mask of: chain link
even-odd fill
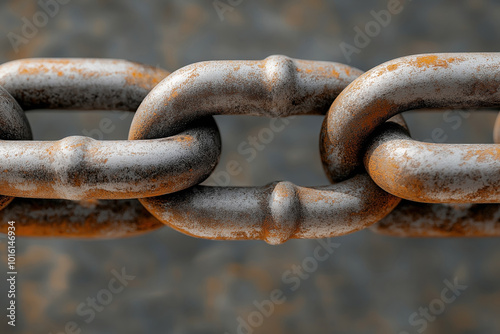
[[[215,123],[204,122],[202,126],[165,139],[134,141],[98,141],[87,137],[75,136],[58,141],[4,141],[0,146],[3,173],[0,173],[0,186],[2,195],[33,198],[78,199],[125,199],[160,195],[181,190],[202,182],[213,170],[220,154],[220,139]],[[8,63],[0,67],[0,82],[12,92],[14,97],[25,109],[45,108],[58,109],[113,110],[135,111],[152,88],[167,75],[166,71],[124,61],[70,59],[72,60],[38,59]],[[16,104],[10,103],[11,109]]]
[[[279,244],[291,238],[322,238],[342,235],[370,227],[375,232],[404,236],[500,236],[500,193],[500,149],[498,144],[460,145],[422,143],[411,138],[400,112],[422,108],[500,107],[500,54],[465,54],[435,54],[404,57],[385,63],[363,74],[360,70],[338,63],[300,60],[274,55],[261,61],[214,61],[192,64],[170,74],[160,69],[120,60],[88,59],[26,59],[0,65],[0,153],[1,161],[0,186],[0,230],[5,233],[7,220],[18,220],[18,236],[115,237],[134,235],[167,225],[188,235],[210,239],[261,239],[271,244]],[[334,184],[320,187],[300,187],[288,182],[275,182],[263,187],[210,187],[198,185],[213,172],[221,153],[220,135],[212,115],[255,115],[271,117],[285,117],[293,115],[326,115],[320,135],[320,151],[326,174]],[[107,110],[136,111],[127,141],[101,141],[75,136],[56,141],[32,141],[30,126],[23,112],[34,109]],[[500,142],[500,115],[494,129],[495,142]]]

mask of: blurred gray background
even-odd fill
[[[293,291],[281,276],[312,254],[318,242],[314,240],[292,240],[280,246],[271,246],[259,241],[208,241],[187,237],[167,227],[143,236],[119,240],[91,241],[27,238],[18,240],[18,316],[16,329],[9,326],[3,312],[0,318],[0,333],[73,333],[64,328],[68,322],[74,321],[82,333],[238,333],[239,317],[246,320],[257,309],[253,302],[267,300],[274,289],[285,291],[286,300],[247,333],[420,333],[500,333],[500,245],[498,239],[410,239],[387,237],[364,231],[334,239],[341,246]],[[296,58],[342,62],[366,70],[390,59],[415,53],[500,51],[500,4],[497,0],[440,1],[422,0],[402,1],[403,10],[348,62],[340,48],[342,42],[354,45],[355,27],[362,29],[374,18],[370,12],[387,9],[388,1],[279,1],[221,0],[226,9],[220,16],[212,1],[66,1],[29,42],[14,50],[6,35],[10,32],[21,34],[24,18],[30,19],[43,8],[35,0],[0,1],[0,62],[29,57],[93,57],[125,59],[162,67],[171,71],[193,62],[224,59],[262,59],[275,53]],[[237,153],[237,145],[269,124],[268,118],[224,116],[216,118],[223,138],[223,154],[217,172],[232,158],[244,165],[244,173],[231,179],[231,185],[261,185],[277,180],[288,180],[303,186],[326,184],[319,156],[318,141],[322,117],[297,117],[250,163]],[[111,118],[117,130],[105,135],[105,139],[126,139],[132,117],[110,112],[65,112],[35,111],[28,114],[36,140],[53,140],[83,133],[97,127],[102,116]],[[491,111],[471,112],[458,128],[444,121],[443,112],[405,112],[413,137],[423,140],[431,137],[432,130],[440,126],[446,133],[448,142],[492,142],[492,129],[496,113]],[[78,305],[107,287],[113,271],[123,268],[136,278],[88,323],[76,311]],[[455,281],[468,287],[442,313],[417,326],[408,319],[440,297],[446,281]],[[6,246],[4,238],[0,243],[0,272],[6,272]],[[0,300],[6,300],[6,281],[1,279]]]

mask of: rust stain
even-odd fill
[[[387,66],[387,70],[389,71],[393,71],[397,69],[399,66],[399,64],[395,63],[397,64],[392,64]]]
[[[145,210],[137,200],[101,201],[82,201],[76,202],[72,201],[33,199],[18,198],[4,210],[0,211],[0,233],[7,233],[9,220],[16,220],[16,236],[25,237],[53,237],[76,238],[115,238],[135,236],[158,229],[165,226]]]
[[[458,57],[452,57],[444,58],[440,57],[437,55],[426,55],[424,56],[415,57],[417,58],[414,60],[410,60],[409,63],[414,66],[421,68],[425,67],[426,68],[446,68],[448,67],[450,63],[454,63],[460,60]]]

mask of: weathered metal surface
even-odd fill
[[[479,107],[500,105],[500,77],[497,73],[500,54],[441,54],[406,57],[379,66],[353,82],[362,71],[337,63],[303,61],[280,56],[272,56],[261,61],[230,61],[197,63],[178,70],[160,82],[168,72],[124,61],[35,59],[14,62],[0,66],[0,83],[5,83],[25,108],[117,109],[133,111],[142,100],[129,133],[129,141],[98,141],[85,137],[70,137],[54,142],[0,140],[0,191],[3,195],[36,198],[93,199],[92,205],[102,205],[95,199],[122,199],[137,198],[162,222],[189,235],[212,239],[262,239],[271,244],[281,243],[291,238],[321,238],[342,235],[365,228],[383,218],[404,198],[427,202],[500,202],[497,192],[500,181],[500,149],[495,145],[441,145],[422,143],[412,140],[405,131],[406,125],[399,112],[420,107]],[[358,159],[365,152],[366,169],[381,188],[364,172],[347,180],[330,186],[306,188],[296,186],[289,182],[277,182],[264,187],[224,188],[198,186],[181,191],[203,181],[214,169],[220,155],[220,136],[212,115],[241,114],[283,117],[293,115],[324,114],[333,101],[322,129],[322,155],[328,175],[334,182],[361,170]],[[73,203],[58,201],[47,205],[58,205],[64,219],[55,223],[60,235],[73,235],[67,221],[70,210],[78,210]],[[84,213],[74,235],[90,236],[95,225],[102,222],[90,211]],[[5,90],[5,123],[12,113],[25,120],[23,110]],[[42,235],[48,230],[37,230],[32,226],[36,219],[27,217],[27,233]],[[30,127],[26,127],[12,126],[27,135]],[[35,210],[39,217],[49,217],[47,211]],[[376,137],[369,137],[377,127],[381,127]],[[0,201],[6,205],[12,198],[4,197]],[[26,201],[24,209],[38,204]],[[105,224],[96,231],[110,231]],[[135,216],[116,218],[122,222]]]
[[[0,141],[0,193],[9,196],[37,198],[55,198],[76,200],[81,199],[120,199],[156,196],[185,189],[206,179],[215,167],[220,154],[220,137],[213,120],[208,120],[193,129],[187,130],[175,136],[161,139],[128,141],[99,141],[86,137],[76,136],[57,141]]]
[[[220,155],[220,136],[214,120],[206,120],[189,130],[167,139],[146,141],[98,141],[84,137],[71,137],[55,142],[0,142],[0,193],[4,195],[39,198],[82,199],[122,199],[161,195],[187,188],[203,181],[215,167]],[[134,111],[152,88],[169,73],[163,70],[121,60],[83,59],[30,59],[11,62],[0,66],[0,81],[26,109],[44,108],[97,109],[114,109]]]
[[[375,185],[367,175],[358,175],[351,179],[334,185],[309,188],[296,186],[289,182],[278,182],[262,187],[213,187],[197,186],[180,192],[159,197],[139,199],[141,203],[155,216],[164,223],[179,231],[192,236],[209,239],[237,240],[246,239],[261,239],[271,244],[280,244],[291,238],[327,238],[355,232],[376,222],[386,215],[399,203],[400,199],[387,193]]]
[[[321,149],[322,159],[327,173],[332,181],[342,181],[362,169],[365,142],[375,129],[392,116],[404,111],[421,108],[443,108],[496,107],[500,105],[500,53],[467,53],[459,54],[447,53],[410,56],[393,60],[376,67],[362,75],[345,89],[333,103],[323,124],[321,135]]]
[[[319,188],[308,188],[298,187],[288,182],[277,183],[261,188],[235,188],[197,187],[169,196],[141,199],[141,203],[160,220],[172,227],[189,235],[212,239],[262,239],[271,244],[283,243],[290,238],[321,238],[350,233],[370,225],[388,213],[400,200],[377,187],[367,176],[363,175],[338,185]],[[211,115],[230,114],[260,115],[274,117],[284,117],[292,115],[324,114],[334,99],[361,71],[342,64],[296,60],[282,56],[271,56],[262,61],[239,61],[205,62],[187,66],[175,72],[153,89],[138,109],[129,132],[129,139],[142,139],[159,138],[173,135],[186,128],[193,120]]]
[[[30,59],[17,60],[0,65],[0,83],[19,103],[24,110],[37,109],[105,110],[114,110],[135,111],[150,90],[169,74],[166,70],[123,60],[103,59],[78,59],[36,58]]]
[[[31,128],[25,114],[19,105],[13,97],[0,85],[0,139],[5,140],[28,140],[32,139],[32,135]]]
[[[428,204],[405,201],[401,201],[394,211],[377,223],[371,226],[370,229],[378,233],[395,236],[414,237],[500,237],[500,204]]]
[[[22,109],[12,96],[0,85],[0,140],[28,140],[32,138],[31,128],[27,119]],[[0,210],[6,207],[13,199],[13,197],[0,195]]]
[[[437,144],[421,142],[412,139],[403,128],[394,124],[387,123],[378,128],[376,137],[371,140],[364,158],[364,165],[372,179],[382,188],[393,195],[413,201],[432,203],[500,203],[500,145],[492,144]]]
[[[284,117],[292,115],[322,114],[326,112],[337,95],[352,81],[362,73],[360,70],[338,63],[299,60],[281,56],[271,56],[261,61],[213,61],[196,63],[177,70],[153,89],[139,107],[132,123],[128,139],[150,139],[171,136],[184,129],[191,120],[204,116],[225,114],[242,115],[257,115],[273,117]]]
[[[164,225],[148,213],[146,209],[136,200],[100,200],[78,201],[34,199],[16,198],[9,206],[0,212],[0,233],[7,233],[8,221],[15,221],[16,236],[41,237],[60,237],[101,239],[134,236],[160,228]]]

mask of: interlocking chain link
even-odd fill
[[[18,220],[18,235],[107,238],[133,235],[167,225],[186,234],[207,239],[261,239],[272,244],[279,244],[291,238],[322,238],[342,235],[366,228],[385,234],[412,236],[500,236],[500,144],[462,145],[422,143],[410,137],[400,112],[422,108],[471,108],[500,106],[500,54],[486,54],[435,54],[404,57],[383,64],[363,74],[360,70],[338,63],[300,60],[274,55],[261,61],[214,61],[192,64],[170,74],[160,69],[120,60],[88,59],[27,59],[0,65],[0,155],[1,159],[0,187],[1,229],[5,233],[7,220]],[[198,185],[212,173],[221,154],[220,136],[213,114],[285,117],[293,115],[326,115],[320,136],[321,155],[327,175],[333,184],[320,187],[301,187],[288,182],[275,182],[263,187],[211,187]],[[99,141],[76,135],[57,141],[32,141],[30,127],[23,110],[48,109],[136,111],[127,141]],[[500,142],[500,122],[497,118],[494,133],[496,143]],[[21,197],[9,205],[13,197]]]
[[[84,199],[125,199],[160,195],[184,189],[201,182],[213,171],[220,153],[220,139],[215,123],[206,122],[197,129],[188,130],[166,139],[135,141],[98,141],[87,137],[75,136],[58,141],[7,141],[1,143],[0,150],[3,173],[0,173],[0,187],[2,195],[36,198],[54,198],[75,200]],[[70,59],[72,60],[36,59],[3,64],[0,68],[0,82],[26,110],[35,108],[105,110],[117,109],[134,112],[152,88],[167,75],[165,71],[124,61]]]

